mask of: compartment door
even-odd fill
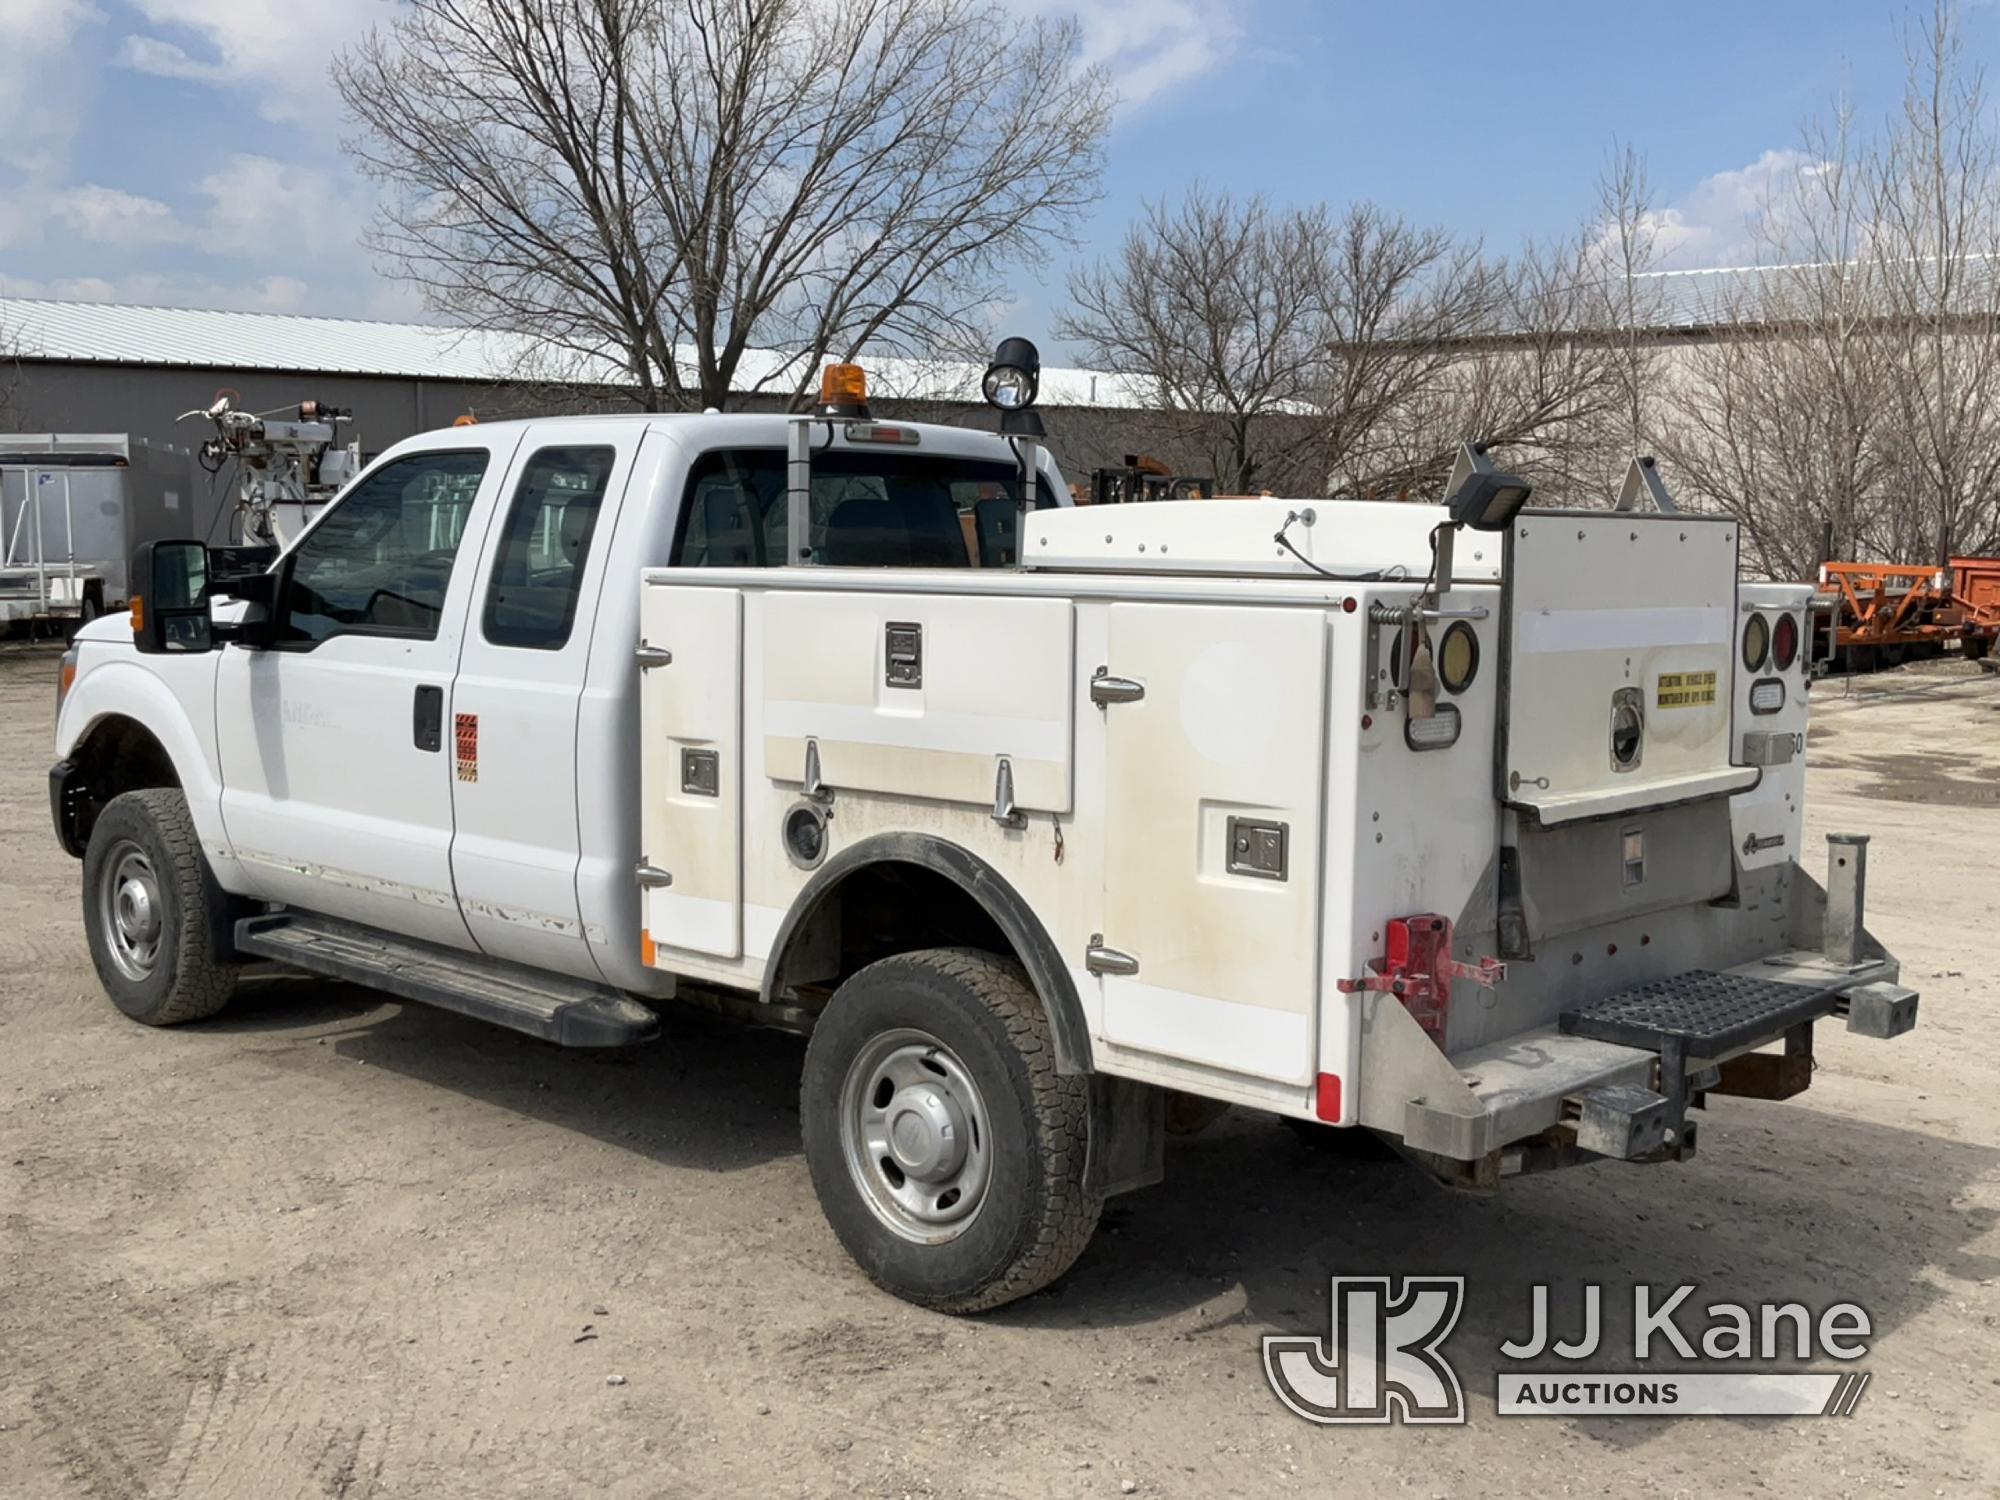
[[[1502,724],[1498,798],[1549,826],[1732,794],[1756,783],[1758,771],[1732,765],[1731,717],[1738,629],[1736,521],[1728,517],[1525,510],[1506,534],[1503,587]]]
[[[671,877],[671,884],[642,884],[642,925],[652,945],[732,958],[742,954],[742,804],[741,725],[742,611],[740,590],[648,583],[642,591],[641,628],[644,644],[671,652],[671,662],[643,668],[641,700],[642,861]]]
[[[1143,698],[1106,704],[1103,946],[1137,962],[1132,974],[1101,973],[1104,1031],[1107,1041],[1258,1077],[1304,1084],[1314,1061],[1325,726],[1325,618],[1319,610],[1119,604],[1108,610],[1108,675],[1142,684]]]

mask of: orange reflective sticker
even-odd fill
[[[461,713],[455,715],[455,751],[457,779],[462,782],[478,782],[478,715]]]

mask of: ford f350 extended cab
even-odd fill
[[[800,1111],[814,1188],[842,1243],[876,1282],[925,1306],[976,1311],[1044,1286],[1080,1254],[1107,1195],[1159,1180],[1168,1096],[1252,1106],[1313,1126],[1370,1128],[1445,1179],[1471,1186],[1574,1160],[1685,1160],[1708,1094],[1788,1097],[1809,1085],[1816,1020],[1887,1038],[1914,1024],[1916,999],[1863,924],[1864,838],[1835,839],[1823,888],[1801,864],[1807,586],[1739,585],[1735,522],[1659,509],[1545,510],[1469,448],[1443,505],[1243,499],[1071,509],[1057,469],[1010,411],[1011,436],[876,420],[832,389],[818,414],[560,418],[434,431],[384,452],[275,560],[158,543],[136,561],[134,610],[86,627],[66,661],[50,797],[59,838],[84,864],[84,917],[98,974],[124,1013],[153,1025],[214,1015],[248,962],[334,975],[579,1047],[646,1042],[676,995],[809,1032]]]

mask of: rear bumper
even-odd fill
[[[1784,952],[1724,973],[1696,971],[1567,1012],[1560,1021],[1445,1060],[1459,1087],[1436,1086],[1405,1102],[1398,1134],[1411,1150],[1462,1162],[1478,1162],[1522,1141],[1626,1160],[1678,1159],[1693,1153],[1696,1132],[1686,1113],[1712,1093],[1781,1098],[1800,1092],[1810,1083],[1813,1028],[1820,1019],[1843,1016],[1851,1033],[1884,1040],[1914,1027],[1918,996],[1895,982],[1896,964],[1887,958],[1844,966],[1807,952]],[[1781,1054],[1759,1050],[1782,1042]]]
[[[78,768],[72,760],[65,758],[54,763],[48,773],[51,816],[58,841],[67,853],[80,860],[85,849],[78,833],[75,801],[78,779]]]

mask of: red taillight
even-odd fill
[[[1788,670],[1796,658],[1800,640],[1800,629],[1795,616],[1788,613],[1780,616],[1775,628],[1772,651],[1774,665],[1778,671]]]
[[[1314,1107],[1316,1116],[1322,1121],[1337,1123],[1341,1116],[1342,1094],[1341,1078],[1336,1074],[1318,1074],[1316,1082]]]

